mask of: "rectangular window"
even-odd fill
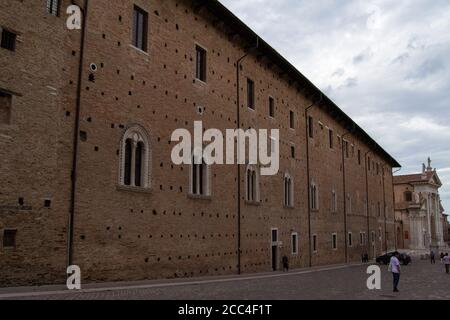
[[[409,232],[407,231],[405,231],[405,240],[409,240]]]
[[[329,129],[328,136],[329,134],[329,148],[332,149],[334,148],[334,135],[333,130]]]
[[[337,234],[333,234],[332,237],[332,249],[335,250],[337,249]]]
[[[363,246],[365,245],[365,234],[366,233],[362,232],[360,234],[360,245]]]
[[[253,109],[255,109],[255,92],[254,83],[251,79],[247,79],[247,104],[248,108]]]
[[[8,248],[12,248],[16,247],[16,238],[17,230],[4,230],[3,237],[3,247]]]
[[[269,98],[269,116],[273,118],[275,117],[275,103],[274,98],[270,97]]]
[[[1,48],[3,48],[11,51],[15,51],[16,45],[16,41],[17,35],[14,33],[3,28],[0,28],[2,30],[1,35],[1,45],[0,43]]]
[[[298,235],[297,233],[293,233],[291,238],[292,246],[292,253],[293,255],[297,255],[298,253]]]
[[[293,146],[291,146],[291,158],[295,158],[295,147]]]
[[[276,229],[272,229],[272,241],[273,243],[278,242],[278,230]]]
[[[348,246],[351,247],[352,247],[353,243],[352,242],[352,233],[350,233],[352,232],[348,233]]]
[[[309,137],[312,138],[314,137],[314,128],[313,119],[310,115],[308,118],[308,127]]]
[[[313,251],[316,252],[317,252],[317,235],[313,235],[313,242],[312,240],[313,244],[312,242],[313,247]]]
[[[358,150],[358,164],[361,165],[361,150]]]
[[[290,127],[291,129],[295,129],[295,115],[293,111],[290,111]]]
[[[196,46],[196,78],[204,82],[206,82],[206,78],[207,72],[206,73],[207,65],[207,59],[206,50],[200,47],[201,46]]]
[[[147,52],[147,46],[148,24],[148,13],[135,5],[134,9],[133,22],[133,46],[143,51]]]
[[[10,124],[11,113],[12,97],[10,94],[5,93],[0,90],[0,124]]]
[[[371,160],[369,156],[367,161],[368,165],[368,171],[372,170],[371,169]]]
[[[379,201],[378,204],[378,216],[381,217],[381,205]]]
[[[54,16],[58,16],[59,14],[59,0],[47,0],[47,12],[52,15]]]

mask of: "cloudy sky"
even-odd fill
[[[450,0],[382,0],[378,1],[358,0],[276,0],[220,0],[225,5],[292,63],[307,77],[320,88],[404,166],[400,174],[420,172],[422,163],[430,156],[444,185],[441,191],[444,207],[450,213]]]

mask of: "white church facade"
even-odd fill
[[[446,224],[444,220],[446,218],[439,194],[439,190],[442,185],[436,170],[432,168],[430,159],[428,159],[428,167],[423,163],[422,173],[394,176],[394,183],[395,210],[396,224],[396,238],[397,248],[416,250],[432,250],[436,252],[445,248],[448,244],[444,241],[444,237]]]

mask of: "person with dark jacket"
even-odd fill
[[[283,270],[284,272],[288,272],[289,270],[289,261],[287,256],[283,256],[282,261],[283,266]]]
[[[435,260],[435,255],[434,251],[431,251],[430,254],[431,264],[435,264],[436,263]]]

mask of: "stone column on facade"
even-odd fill
[[[417,228],[417,224],[416,217],[411,213],[409,213],[410,227],[410,249],[415,249],[418,247],[417,234],[416,236]]]
[[[417,228],[416,233],[418,241],[418,245],[417,248],[420,249],[424,249],[426,246],[427,245],[426,240],[424,237],[424,230],[426,230],[425,225],[426,227],[426,220],[425,222],[426,217],[423,217],[419,214],[417,218]]]
[[[436,192],[435,197],[435,204],[436,224],[436,235],[437,245],[439,246],[443,245],[443,234],[441,217],[439,201],[439,196]]]
[[[427,243],[423,244],[427,247],[431,246],[432,242],[431,244],[431,196],[428,192],[427,195],[427,218],[428,228],[426,237],[427,239]]]

